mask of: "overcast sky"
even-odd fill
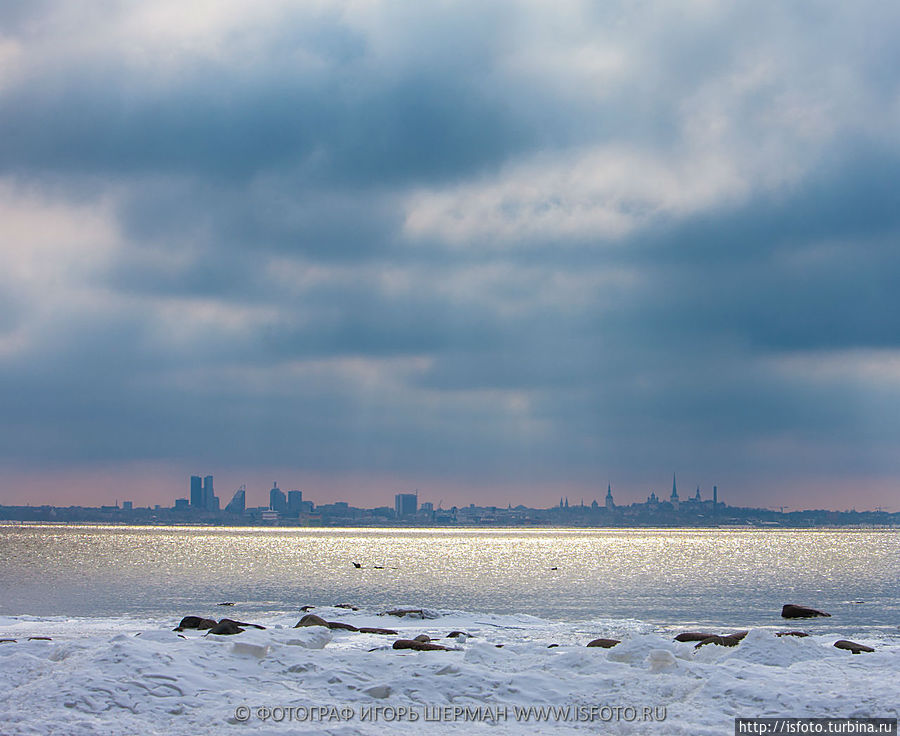
[[[892,2],[382,2],[116,1],[5,0],[0,15],[0,503],[164,503],[188,494],[188,475],[213,473],[224,504],[239,484],[248,483],[249,503],[263,503],[273,480],[314,500],[390,505],[394,492],[420,489],[420,499],[449,504],[602,500],[609,481],[620,504],[668,491],[675,471],[683,493],[717,487],[727,503],[769,506],[900,509],[900,4]]]

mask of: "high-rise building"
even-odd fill
[[[287,509],[289,513],[294,514],[300,513],[302,509],[302,491],[298,490],[290,490],[287,495]]]
[[[208,475],[203,478],[202,494],[203,500],[203,509],[207,511],[217,511],[219,508],[219,503],[218,498],[215,498],[213,486],[213,475]]]
[[[190,483],[190,506],[199,510],[204,508],[202,480],[200,476],[191,476]]]
[[[270,500],[269,509],[283,513],[287,511],[287,502],[285,493],[277,487],[277,482],[275,482],[272,489],[270,491]]]
[[[398,519],[409,515],[413,515],[418,511],[417,492],[412,494],[406,493],[395,494],[395,512]]]
[[[123,501],[122,506],[122,510],[125,511],[132,511],[133,509],[133,502],[131,501]]]
[[[231,500],[225,508],[225,512],[242,515],[246,508],[246,495],[245,486],[241,486],[234,494]]]

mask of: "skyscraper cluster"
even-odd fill
[[[218,512],[220,507],[218,497],[214,495],[213,484],[213,475],[208,475],[202,478],[199,476],[191,476],[191,481],[190,504],[191,508],[197,510]]]

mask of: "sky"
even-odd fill
[[[188,494],[188,475],[213,474],[223,504],[245,482],[250,503],[265,503],[274,480],[316,502],[390,505],[395,492],[417,490],[423,502],[540,505],[602,499],[609,482],[619,504],[670,491],[673,471],[683,494],[697,488],[734,505],[900,510],[900,7],[891,2],[474,2],[353,0],[152,2],[8,0],[0,5],[0,503],[101,504],[125,499],[167,505]]]

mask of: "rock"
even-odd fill
[[[357,562],[352,562],[353,566],[357,569],[361,569],[361,564]]]
[[[689,642],[702,641],[716,635],[711,633],[695,632],[684,632],[675,636],[674,640],[677,642]]]
[[[185,616],[176,628],[175,631],[186,629],[198,629],[200,630],[209,629],[215,626],[217,622],[215,620],[202,618],[197,616]]]
[[[795,637],[808,637],[809,635],[808,633],[800,631],[786,631],[784,632],[777,632],[776,637],[792,636]]]
[[[225,618],[227,619],[221,619],[218,623],[232,623],[240,627],[250,627],[254,628],[265,631],[266,627],[256,624],[244,622],[235,621]]]
[[[338,608],[347,609],[354,611],[358,611],[360,609],[356,606],[351,604],[341,603],[343,604],[336,604],[334,607]]]
[[[326,622],[326,626],[330,629],[335,629],[346,630],[356,632],[358,631],[358,628],[350,624],[345,623],[341,622]]]
[[[854,654],[858,654],[862,652],[875,652],[874,648],[856,643],[846,640],[840,640],[834,643],[834,647],[850,651]]]
[[[425,614],[423,609],[396,609],[387,611],[379,615],[388,615],[400,617],[408,616],[421,618],[425,618]]]
[[[781,615],[784,618],[801,618],[824,617],[830,617],[831,614],[807,607],[790,604],[784,604]]]
[[[469,638],[472,636],[466,632],[454,630],[449,633],[445,638],[455,638],[461,635]]]
[[[449,648],[436,644],[414,640],[402,639],[398,639],[393,643],[392,648],[396,650],[400,650],[409,649],[419,651],[445,651]]]
[[[383,635],[398,635],[397,631],[391,629],[372,627],[362,627],[358,629],[358,633],[363,633]]]
[[[236,604],[233,602],[222,602],[217,604],[219,606],[233,606]]]
[[[305,605],[300,608],[301,611],[305,613],[315,608],[315,606],[311,605]]]
[[[350,624],[339,622],[329,622],[314,614],[306,614],[293,628],[298,628],[308,626],[323,626],[332,629],[340,629],[352,631],[358,631],[357,627]]]
[[[721,646],[732,647],[737,646],[747,633],[745,632],[741,632],[738,634],[726,635],[724,636],[714,635],[697,643],[695,648],[699,648],[707,644],[715,644]]]
[[[17,639],[5,638],[4,639],[0,639],[0,643],[17,643]]]
[[[421,634],[414,637],[414,641],[424,642],[426,643],[431,641],[431,639],[428,635],[424,634]]]
[[[231,635],[243,633],[244,629],[237,625],[237,623],[226,619],[209,629],[208,634],[223,635]]]
[[[314,614],[307,614],[301,618],[299,622],[293,627],[296,628],[307,626],[322,626],[327,627],[329,623],[322,618]]]
[[[558,648],[559,646],[559,644],[553,643],[547,646],[549,647],[546,648]]]
[[[593,640],[587,644],[587,647],[598,647],[608,649],[613,647],[620,643],[620,640],[601,638]]]
[[[52,641],[52,637],[40,636],[28,636],[28,641],[36,640],[39,641]]]

